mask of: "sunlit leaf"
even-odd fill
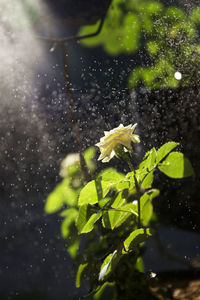
[[[105,181],[117,182],[124,179],[125,175],[117,171],[113,168],[108,168],[104,170],[99,173],[97,178],[101,177],[102,180]]]
[[[144,160],[143,161],[139,166],[140,171],[142,169],[148,169],[150,171],[155,165],[157,154],[156,150],[157,149],[153,148],[148,152],[147,158]]]
[[[95,180],[90,181],[85,187],[81,190],[78,202],[78,205],[90,204],[91,205],[96,203],[105,197],[106,195],[109,191],[114,185],[114,183],[110,181],[105,181],[101,180],[101,177],[100,177]]]
[[[166,9],[165,16],[171,20],[174,21],[179,21],[179,20],[183,22],[184,22],[186,17],[184,11],[174,6],[175,7],[170,7]]]
[[[118,250],[116,250],[112,253],[107,256],[103,262],[101,266],[100,272],[99,275],[99,281],[103,280],[115,267],[119,261],[121,256],[121,252],[118,248]]]
[[[86,161],[87,162],[94,158],[94,157],[96,153],[96,148],[94,147],[91,147],[87,148],[84,152],[84,157]]]
[[[102,216],[102,212],[101,211],[97,212],[94,212],[94,208],[89,205],[86,204],[79,207],[79,212],[78,217],[76,223],[78,230],[79,234],[83,233],[87,233],[93,230],[94,226],[94,225],[98,219]]]
[[[101,297],[105,296],[103,294],[106,289],[106,288],[111,287],[112,287],[116,284],[114,282],[110,282],[106,281],[107,282],[103,283],[101,287],[100,288],[99,290],[97,286],[98,291],[97,292],[94,296],[94,300],[98,300],[102,298]]]
[[[148,3],[147,1],[146,5],[146,9],[147,13],[152,15],[161,13],[163,8],[163,5],[160,3],[156,1],[151,1]]]
[[[158,42],[154,41],[149,41],[147,44],[147,51],[152,55],[153,55],[157,54],[160,48]]]
[[[50,193],[46,201],[45,206],[45,212],[51,214],[49,213],[54,213],[58,211],[63,207],[64,201],[63,193],[58,189],[60,188],[56,188],[52,193]]]
[[[85,272],[83,271],[86,271],[87,266],[88,268],[88,263],[84,263],[86,264],[80,264],[76,275],[76,288],[79,288],[81,284],[81,282],[83,278]]]
[[[73,208],[71,208],[64,210],[61,214],[61,216],[65,217],[65,218],[62,223],[61,226],[61,231],[63,238],[67,238],[69,236],[70,232],[70,228],[71,224],[75,223],[75,221],[78,215],[78,213],[77,209]]]
[[[145,195],[145,198],[147,199],[142,199],[145,203],[142,208],[141,211],[141,223],[145,226],[147,226],[148,225],[150,220],[151,220],[153,211],[153,206],[149,196]]]
[[[157,151],[157,156],[156,163],[158,163],[168,155],[173,149],[179,145],[180,144],[175,142],[171,141],[173,142],[169,142],[161,146]]]
[[[200,23],[200,7],[198,6],[199,7],[194,8],[191,13],[190,16],[190,20],[191,18],[192,22],[196,23]]]
[[[77,197],[78,195],[76,191],[70,187],[70,180],[68,179],[64,179],[61,183],[57,185],[57,186],[49,195],[46,201],[45,206],[45,212],[48,213],[53,213],[60,210],[63,206],[65,204],[72,206],[76,205],[77,201]]]
[[[194,175],[194,171],[190,162],[187,158],[185,158],[183,154],[178,152],[171,152],[167,157],[159,166],[160,171],[162,172],[169,177],[174,178],[182,178]]]
[[[108,197],[107,197],[103,199],[99,201],[98,200],[98,204],[99,208],[105,208],[103,207],[107,206],[107,204],[109,204],[111,202],[112,198]]]
[[[140,203],[141,211],[148,201],[150,201],[156,197],[159,196],[159,192],[160,193],[158,189],[150,189],[152,190],[148,190],[145,194],[142,195],[140,199]]]
[[[141,221],[144,226],[147,226],[152,218],[153,212],[153,207],[152,202],[153,198],[157,197],[159,194],[159,190],[155,189],[152,189],[148,191],[140,198],[140,207],[141,217]]]
[[[144,263],[142,257],[139,256],[137,259],[135,267],[135,269],[139,271],[140,272],[144,272]]]
[[[88,25],[81,28],[79,32],[79,36],[82,36],[90,34],[96,32],[99,26],[100,21],[99,20],[96,24],[92,25]],[[82,40],[81,43],[86,46],[89,47],[93,47],[99,45],[101,42],[101,35],[97,35],[92,38],[87,38]]]
[[[75,238],[75,240],[68,246],[67,250],[69,254],[71,257],[72,258],[74,259],[75,258],[79,247],[80,241],[80,239],[79,238]]]
[[[127,252],[130,248],[134,247],[147,240],[152,234],[151,230],[148,228],[140,228],[142,229],[137,229],[132,232],[124,242],[124,246]]]
[[[142,68],[137,68],[131,72],[129,78],[129,83],[128,81],[129,87],[129,88],[133,88],[137,86],[141,80]]]
[[[84,152],[84,157],[87,165],[90,171],[91,169],[91,171],[95,170],[96,165],[95,164],[93,160],[93,159],[95,156],[96,152],[96,148],[94,147],[91,147],[87,148]]]
[[[93,230],[94,226],[94,225],[97,221],[98,220],[99,220],[102,215],[102,212],[100,212],[96,213],[92,214],[92,215],[84,226],[82,230],[81,229],[80,233],[87,233]]]
[[[154,171],[152,171],[146,175],[143,179],[142,182],[141,187],[145,189],[153,187],[152,186],[152,185],[154,177]]]
[[[124,25],[123,29],[124,33],[122,36],[121,42],[123,46],[124,50],[124,52],[128,53],[132,53],[137,50],[139,46],[140,30],[140,23],[138,19],[138,16],[133,13],[131,14],[127,14],[124,20]]]
[[[109,211],[103,213],[102,223],[104,227],[108,228],[113,230],[114,228],[119,226],[125,222],[127,218],[133,214],[133,215],[137,215],[137,206],[131,203],[125,204],[125,199],[123,198],[123,194],[124,193],[120,192],[115,199],[110,208],[108,206],[107,210]]]

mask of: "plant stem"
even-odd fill
[[[130,157],[124,152],[123,157],[126,161],[128,164],[130,169],[133,173],[134,180],[135,184],[137,199],[138,209],[138,229],[141,228],[141,215],[140,198],[140,187],[137,179],[136,174],[131,161]]]

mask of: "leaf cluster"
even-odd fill
[[[48,196],[45,203],[45,212],[48,214],[56,213],[59,212],[62,218],[61,229],[61,233],[62,237],[68,240],[68,252],[72,258],[76,257],[80,242],[80,237],[78,236],[77,227],[74,225],[78,215],[78,199],[80,192],[84,185],[84,179],[81,170],[80,162],[76,162],[67,168],[66,176],[63,179]],[[96,150],[94,147],[90,147],[84,152],[84,156],[87,166],[91,173],[95,170],[96,166],[93,160],[96,152]]]
[[[182,178],[193,175],[193,169],[189,161],[182,153],[172,151],[179,144],[174,142],[169,142],[157,150],[154,148],[147,152],[143,160],[135,171],[132,171],[127,174],[123,174],[111,168],[102,171],[95,179],[91,181],[81,190],[78,201],[79,210],[76,222],[79,234],[89,234],[93,233],[91,242],[87,245],[83,251],[83,255],[84,259],[78,269],[76,283],[77,287],[79,287],[83,278],[89,277],[91,290],[95,293],[100,290],[103,290],[107,284],[112,284],[113,288],[116,289],[118,277],[117,276],[119,267],[124,259],[129,260],[132,256],[132,268],[136,271],[138,267],[137,264],[140,258],[140,248],[149,237],[153,234],[153,230],[149,226],[151,220],[153,215],[153,207],[152,200],[159,195],[159,190],[152,187],[154,178],[154,174],[157,169],[169,177],[174,178]]]
[[[181,9],[175,6],[165,6],[158,1],[154,0],[132,0],[128,1],[120,0],[113,0],[106,17],[104,25],[100,34],[92,38],[84,39],[81,43],[88,47],[93,47],[101,45],[108,54],[113,55],[138,53],[142,50],[147,58],[146,62],[146,66],[142,65],[137,66],[131,73],[129,79],[129,87],[136,87],[140,82],[145,86],[150,88],[175,87],[182,85],[189,85],[199,80],[198,71],[198,67],[200,60],[200,46],[198,40],[199,36],[198,27],[200,23],[200,7],[198,6],[192,10],[187,14]],[[98,28],[98,24],[81,27],[80,34],[84,35],[94,31]],[[177,80],[174,75],[177,70],[184,76],[181,81]]]

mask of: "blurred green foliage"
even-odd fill
[[[80,238],[78,235],[77,227],[75,226],[75,222],[77,218],[78,214],[78,197],[82,188],[84,184],[84,179],[81,171],[80,160],[77,159],[78,153],[72,154],[66,156],[67,163],[65,159],[63,166],[62,164],[60,174],[64,177],[62,180],[48,196],[45,205],[45,212],[49,214],[55,213],[59,212],[63,220],[61,224],[61,233],[62,237],[68,240],[68,252],[72,258],[76,257],[80,242]],[[93,160],[96,150],[93,146],[89,148],[84,151],[84,157],[86,161],[87,166],[91,173],[97,168]]]
[[[200,6],[193,9],[188,13],[175,6],[166,6],[158,1],[142,0],[113,0],[106,17],[101,33],[93,38],[84,39],[80,42],[85,46],[89,47],[102,46],[107,53],[115,56],[121,54],[139,54],[142,49],[143,57],[142,65],[138,65],[130,74],[128,83],[130,88],[136,87],[138,84],[142,84],[146,87],[150,88],[177,87],[181,85],[193,85],[199,83],[200,45],[198,41],[199,36],[200,14]],[[97,28],[98,24],[94,25],[86,26],[82,27],[79,33],[82,35],[93,32]],[[180,72],[182,76],[181,80],[175,78],[175,72]],[[138,60],[137,55],[134,56]]]

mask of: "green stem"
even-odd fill
[[[140,198],[140,187],[138,181],[136,177],[136,174],[131,161],[130,157],[124,152],[123,155],[124,161],[125,159],[128,164],[130,169],[133,173],[135,185],[137,198],[138,210],[138,229],[141,228],[141,215]]]

